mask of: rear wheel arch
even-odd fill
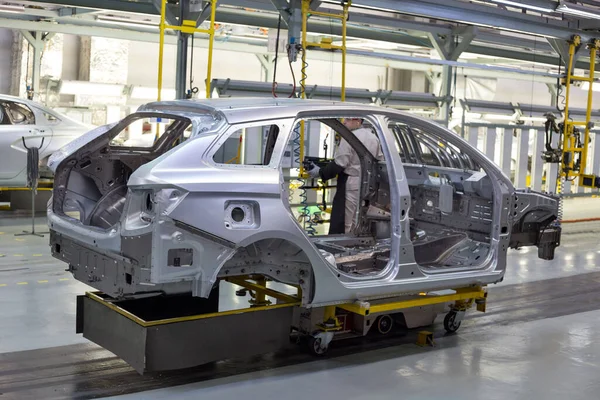
[[[314,295],[314,289],[315,283],[313,266],[306,251],[290,240],[277,238],[259,239],[237,249],[231,258],[222,265],[217,273],[218,278],[224,279],[228,277],[253,275],[262,275],[278,282],[299,287],[302,291],[302,304],[310,304]]]

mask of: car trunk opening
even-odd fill
[[[189,119],[171,115],[148,113],[138,113],[128,117],[100,136],[78,149],[74,154],[62,161],[56,171],[55,177],[53,209],[55,213],[79,220],[84,225],[104,229],[109,229],[120,221],[128,193],[127,183],[133,172],[146,163],[150,162],[184,141],[190,134],[192,125]]]

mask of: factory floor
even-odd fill
[[[411,336],[401,336],[351,345],[337,344],[326,358],[316,359],[302,353],[268,355],[248,360],[229,360],[212,365],[179,372],[140,376],[119,358],[75,334],[75,296],[90,289],[75,280],[63,270],[67,266],[49,256],[48,237],[13,236],[31,227],[27,218],[7,218],[1,215],[0,223],[0,399],[100,398],[137,399],[211,399],[256,398],[301,399],[326,397],[336,399],[565,399],[595,399],[600,391],[600,277],[600,222],[565,223],[562,242],[553,261],[539,261],[535,248],[510,251],[505,281],[489,288],[488,311],[484,314],[471,311],[456,335],[444,335],[439,321],[433,328],[436,335],[436,347],[418,348]],[[600,199],[582,198],[565,202],[565,219],[600,218]],[[222,290],[221,301],[234,308],[239,300],[231,290]],[[45,230],[45,218],[37,218],[37,230]]]

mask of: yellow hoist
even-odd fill
[[[578,76],[573,74],[575,55],[578,48],[582,45],[580,36],[574,36],[569,43],[569,60],[565,77],[561,83],[566,86],[564,116],[564,122],[557,124],[555,115],[547,115],[546,127],[546,148],[542,155],[542,159],[547,162],[559,164],[558,175],[559,193],[565,182],[577,182],[579,187],[600,188],[600,177],[593,174],[586,174],[588,151],[590,144],[590,131],[593,126],[591,120],[594,78],[596,59],[600,45],[600,39],[593,39],[587,46],[590,58],[589,67],[589,76]],[[569,105],[571,93],[571,85],[575,82],[589,82],[585,121],[575,121],[570,118],[569,111]],[[558,133],[560,137],[557,149],[553,148],[551,142],[552,133]]]
[[[342,12],[338,14],[316,11],[311,9],[311,0],[302,0],[301,8],[302,16],[302,43],[301,41],[302,51],[301,60],[302,64],[300,86],[300,95],[302,99],[306,99],[306,81],[308,77],[307,72],[308,65],[307,60],[307,50],[311,48],[318,48],[326,50],[337,50],[341,51],[342,58],[341,67],[341,101],[345,101],[346,69],[346,58],[347,50],[346,46],[347,34],[347,23],[351,1],[342,1]],[[342,45],[334,45],[331,38],[324,38],[319,42],[309,42],[307,37],[308,31],[308,20],[309,16],[318,16],[340,20],[342,25]],[[305,128],[305,124],[303,120],[300,123],[300,152],[299,159],[304,161]],[[299,177],[305,177],[304,166],[300,163]]]

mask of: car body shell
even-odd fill
[[[0,169],[0,187],[24,187],[27,182],[27,151],[25,147],[40,147],[39,158],[42,167],[45,167],[48,157],[54,152],[81,135],[90,130],[90,126],[76,121],[64,115],[50,109],[36,102],[7,95],[0,95],[0,157],[2,161]],[[14,108],[16,113],[22,110],[31,115],[31,120],[13,121],[7,108]]]
[[[119,124],[98,128],[62,149],[48,163],[56,172],[54,196],[48,211],[53,256],[66,262],[76,278],[114,297],[132,297],[149,293],[188,293],[207,298],[216,281],[225,277],[258,274],[301,288],[303,306],[316,306],[395,296],[403,294],[490,284],[503,280],[508,248],[523,245],[539,245],[542,229],[554,232],[553,245],[558,245],[559,228],[548,228],[558,213],[559,200],[554,196],[516,189],[497,166],[465,141],[444,127],[415,116],[384,108],[346,103],[284,99],[213,100],[157,102],[144,105],[138,111],[138,116],[180,117],[192,123],[192,135],[189,139],[136,168],[126,180],[119,221],[104,229],[67,216],[62,208],[80,192],[69,177],[83,163],[94,166],[110,161],[129,160],[137,150],[117,154],[109,145],[111,137],[119,128]],[[373,173],[375,166],[367,155],[361,158],[362,172],[361,196],[366,199],[372,186],[381,184],[382,174],[389,189],[389,236],[381,242],[374,242],[371,251],[383,243],[387,256],[378,259],[380,267],[376,272],[362,275],[340,269],[326,249],[341,240],[352,241],[368,236],[367,231],[357,231],[353,237],[311,237],[299,225],[288,204],[287,187],[280,165],[287,144],[299,120],[324,121],[334,126],[337,119],[350,116],[364,118],[378,134],[385,159],[384,174]],[[491,204],[482,257],[470,258],[470,263],[428,267],[416,263],[416,247],[412,236],[416,200],[410,191],[430,189],[432,178],[421,182],[419,176],[432,176],[432,171],[457,180],[487,181],[489,195],[487,201],[470,192],[464,202]],[[391,120],[430,134],[462,151],[464,158],[484,171],[404,164],[395,146]],[[268,165],[228,165],[216,163],[212,157],[233,131],[265,124],[278,125],[279,133]],[[445,227],[469,234],[465,215],[435,211]],[[185,268],[172,264],[172,254],[193,253],[193,262]],[[231,216],[231,209],[242,208],[248,216],[248,225],[236,225]],[[100,175],[94,175],[94,182],[102,182]],[[511,236],[524,238],[515,244]],[[344,137],[351,142],[351,134],[345,131]]]

